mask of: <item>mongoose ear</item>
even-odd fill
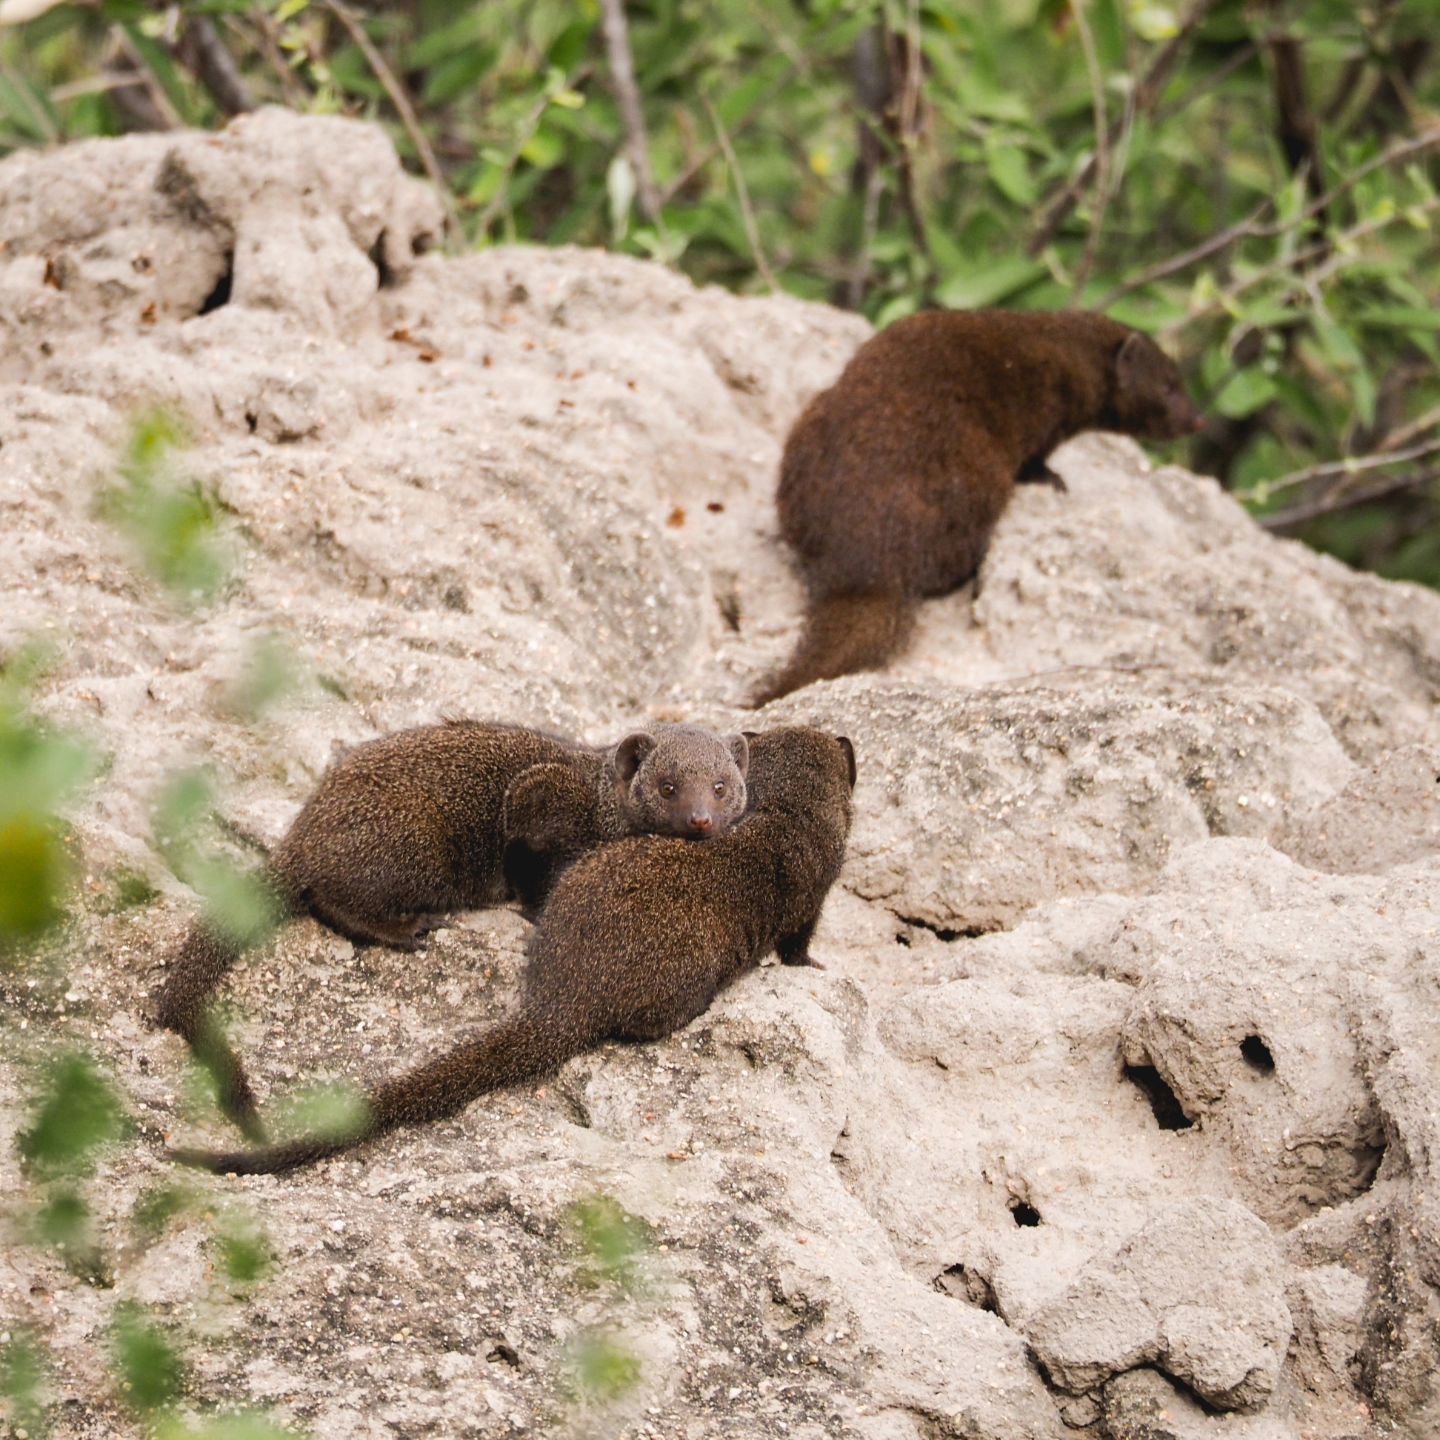
[[[1122,392],[1133,390],[1150,374],[1156,370],[1157,348],[1149,338],[1140,332],[1132,332],[1123,341],[1116,355],[1114,364],[1117,383]]]
[[[617,778],[622,784],[628,784],[633,778],[646,757],[657,743],[655,737],[647,732],[635,732],[622,739],[615,748],[614,765]]]
[[[748,772],[749,754],[749,745],[747,737],[743,732],[728,737],[727,743],[740,775],[744,777]]]
[[[854,748],[852,743],[848,737],[842,735],[834,737],[846,757],[849,785],[853,789],[857,776],[857,769]]]

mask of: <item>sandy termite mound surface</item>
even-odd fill
[[[1260,532],[1211,480],[1150,464],[1132,443],[1089,436],[1057,455],[1070,493],[1021,487],[974,586],[924,607],[915,646],[891,672],[816,686],[753,718],[737,704],[794,641],[802,595],[775,535],[772,488],[785,427],[868,333],[858,319],[783,298],[736,298],[653,266],[589,251],[508,249],[442,259],[439,208],[372,127],[266,111],[223,131],[92,143],[0,163],[0,498],[7,522],[3,651],[38,633],[55,648],[36,703],[48,720],[89,734],[108,762],[76,818],[85,871],[63,979],[41,965],[2,977],[0,1129],[23,1127],[36,1058],[76,1042],[95,1052],[128,1096],[140,1138],[111,1152],[90,1191],[117,1262],[111,1291],[84,1284],[42,1249],[12,1246],[0,1271],[0,1316],[33,1325],[57,1361],[50,1385],[57,1437],[137,1434],[107,1374],[107,1323],[118,1298],[139,1300],[188,1340],[187,1410],[256,1404],[320,1437],[553,1434],[582,1422],[560,1383],[567,1355],[600,1325],[640,1360],[640,1380],[599,1428],[624,1436],[1013,1440],[1333,1440],[1439,1434],[1440,868],[1440,596],[1372,578]],[[214,1205],[246,1203],[268,1232],[279,1266],[248,1300],[225,1304],[212,1222],[191,1208],[146,1250],[124,1238],[136,1196],[169,1179],[163,1138],[234,1139],[188,1101],[180,1042],[143,1025],[141,1004],[197,905],[154,848],[152,809],[168,775],[203,760],[217,771],[232,834],[273,841],[340,745],[449,712],[541,724],[601,742],[648,718],[688,717],[728,727],[806,720],[850,734],[861,762],[850,857],[813,948],[826,971],[760,970],[667,1043],[603,1049],[530,1086],[289,1178],[202,1182]],[[306,920],[244,963],[228,985],[236,1037],[269,1098],[316,1077],[375,1079],[432,1053],[513,1003],[526,925],[504,909],[458,917],[417,957],[354,947]],[[217,600],[187,616],[139,577],[94,506],[137,412],[159,405],[185,422],[184,472],[214,495],[239,564]],[[650,1227],[643,1282],[624,1299],[585,1282],[565,1215],[602,1191]],[[308,680],[256,726],[226,703],[256,639],[273,631],[300,655]],[[148,875],[160,898],[137,908],[109,903],[122,871]],[[23,1194],[24,1176],[7,1143],[0,1190]]]

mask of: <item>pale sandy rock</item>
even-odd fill
[[[1196,1200],[1161,1210],[1113,1256],[1087,1267],[1076,1284],[1030,1323],[1029,1339],[1052,1380],[1070,1392],[1095,1391],[1113,1375],[1150,1364],[1177,1378],[1209,1404],[1225,1410],[1253,1408],[1267,1400],[1276,1385],[1292,1329],[1278,1248],[1264,1223],[1236,1202]]]
[[[1098,1433],[1102,1440],[1223,1440],[1286,1440],[1294,1433],[1287,1418],[1268,1413],[1244,1415],[1231,1412],[1209,1413],[1189,1394],[1155,1369],[1139,1368],[1114,1377],[1104,1386]]]
[[[54,646],[38,709],[93,739],[106,767],[74,819],[85,870],[64,971],[0,972],[0,1131],[22,1128],[34,1060],[65,1042],[91,1048],[131,1099],[140,1141],[115,1149],[90,1189],[100,1233],[119,1246],[114,1291],[79,1283],[45,1250],[14,1247],[0,1270],[0,1314],[35,1324],[52,1356],[59,1440],[140,1434],[113,1392],[104,1335],[117,1296],[142,1300],[187,1343],[186,1415],[258,1403],[317,1437],[611,1433],[626,1440],[1031,1440],[1235,1436],[1245,1440],[1431,1440],[1437,1419],[1440,865],[1436,852],[1440,596],[1367,577],[1261,533],[1211,481],[1149,464],[1129,441],[1085,436],[1056,458],[1070,493],[1021,487],[974,586],[922,607],[915,646],[887,672],[811,687],[757,715],[736,706],[796,638],[802,593],[776,534],[772,488],[786,426],[869,332],[858,318],[783,297],[740,299],[653,265],[578,249],[422,256],[440,212],[369,126],[261,112],[215,135],[141,137],[0,161],[0,503],[7,522],[0,655],[37,633]],[[179,1043],[142,1025],[144,1003],[198,902],[166,869],[152,833],[156,797],[182,764],[212,766],[235,859],[280,835],[338,747],[447,713],[506,717],[602,742],[649,718],[688,718],[739,729],[807,719],[851,735],[861,768],[850,857],[814,942],[826,971],[762,970],[664,1044],[601,1047],[556,1075],[290,1178],[195,1183],[202,1198],[149,1247],[125,1239],[136,1198],[173,1177],[161,1139],[235,1139],[191,1096]],[[267,1103],[319,1075],[371,1081],[432,1054],[515,1003],[527,925],[504,909],[454,917],[416,956],[352,945],[304,920],[242,963],[226,985],[235,1031]],[[186,614],[156,591],[94,509],[137,411],[162,405],[191,435],[175,471],[215,496],[236,570],[213,604]],[[644,1285],[617,1296],[588,1284],[566,1215],[601,1190],[649,1226]],[[629,1408],[581,1418],[563,1396],[568,1347],[603,1322],[643,1361]],[[208,1210],[229,1204],[261,1218],[279,1264],[245,1304],[227,1296]],[[257,642],[274,635],[294,654],[300,687],[257,725],[240,722],[228,699]],[[1050,1384],[1029,1337],[1058,1318],[1084,1394]],[[160,901],[116,909],[120,870],[148,876]],[[1266,1404],[1254,1413],[1208,1414],[1150,1364],[1221,1403]],[[0,1190],[26,1193],[14,1149],[2,1145]]]

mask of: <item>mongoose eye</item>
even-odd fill
[[[675,792],[675,785],[671,782],[666,781],[661,783],[659,787],[661,795],[666,798],[672,798]]]
[[[726,792],[726,787],[724,781],[719,781],[714,784],[713,788],[714,792],[717,797],[723,797]]]

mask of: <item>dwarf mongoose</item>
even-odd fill
[[[281,918],[307,913],[354,941],[410,948],[445,913],[507,900],[518,876],[525,906],[533,911],[559,867],[588,844],[643,831],[703,838],[723,832],[744,810],[747,745],[743,736],[722,737],[700,727],[672,725],[628,736],[610,750],[597,750],[524,727],[469,721],[452,721],[398,732],[358,745],[327,769],[261,872]],[[204,921],[193,924],[153,1002],[157,1023],[182,1035],[215,1076],[221,1107],[251,1139],[262,1137],[256,1103],[242,1067],[209,1013],[215,989],[242,952],[235,940]],[[510,784],[538,766],[568,774],[586,798],[568,848],[503,828],[503,807]],[[541,848],[533,863],[507,866],[507,839]],[[538,830],[544,815],[532,803],[525,823]]]
[[[1016,482],[1043,481],[1064,488],[1044,463],[1055,446],[1085,429],[1103,429],[1163,441],[1194,432],[1200,422],[1185,393],[1178,368],[1148,337],[1101,315],[1081,312],[1031,313],[994,311],[920,313],[897,322],[862,344],[834,385],[814,398],[791,429],[783,452],[777,497],[781,533],[795,551],[810,595],[801,638],[789,663],[762,684],[752,703],[758,706],[811,682],[882,665],[903,647],[919,598],[949,592],[974,574]]]
[[[855,761],[849,740],[798,726],[752,737],[749,812],[731,830],[701,846],[661,836],[639,836],[600,846],[561,874],[529,942],[519,1011],[442,1055],[369,1091],[360,1128],[342,1136],[312,1136],[261,1149],[233,1152],[175,1151],[176,1159],[218,1172],[269,1173],[307,1164],[395,1128],[451,1115],[484,1093],[541,1075],[605,1040],[655,1040],[701,1015],[718,992],[774,948],[784,964],[808,964],[808,944],[827,893],[840,872],[848,834]]]

